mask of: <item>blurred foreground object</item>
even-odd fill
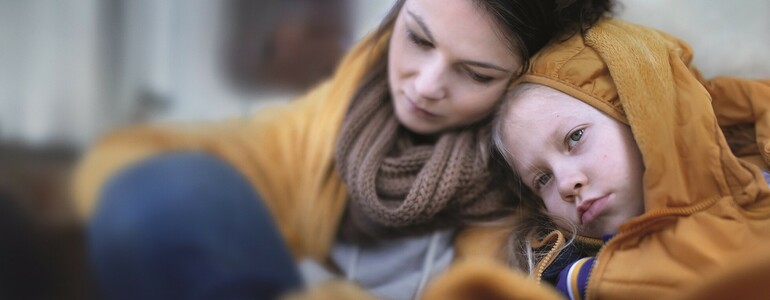
[[[734,264],[728,266],[724,269],[713,272],[707,276],[707,279],[687,290],[681,299],[685,300],[708,299],[720,300],[725,299],[767,299],[770,295],[770,257],[766,249],[756,249],[752,255],[747,255],[738,257],[734,260]]]
[[[291,294],[281,298],[281,300],[376,300],[378,299],[370,295],[360,287],[348,281],[334,280],[309,288],[308,290]]]

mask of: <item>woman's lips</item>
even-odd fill
[[[600,198],[590,199],[581,203],[578,208],[578,212],[580,221],[582,225],[588,224],[594,220],[597,216],[601,214],[609,199],[609,194]]]
[[[409,104],[410,111],[420,117],[425,118],[434,118],[438,116],[418,106],[412,99],[405,95],[405,99],[406,99],[408,104]]]

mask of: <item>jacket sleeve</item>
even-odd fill
[[[301,163],[302,155],[300,149],[308,149],[305,133],[308,125],[306,119],[311,118],[316,104],[312,102],[329,88],[322,85],[301,99],[261,111],[249,118],[239,118],[216,122],[151,126],[147,125],[122,129],[109,133],[100,139],[85,155],[76,170],[74,180],[74,192],[79,213],[84,217],[90,214],[102,187],[115,173],[129,165],[150,156],[173,151],[202,151],[216,156],[230,163],[256,186],[263,198],[274,199],[278,193],[290,199],[297,189],[293,189],[289,183],[298,178],[298,168],[292,167]]]
[[[720,126],[726,128],[743,124],[753,124],[754,136],[759,153],[766,164],[770,164],[770,80],[754,80],[731,77],[717,77],[710,80],[704,80],[704,84],[712,98],[712,104]]]
[[[659,32],[672,43],[677,45],[678,53],[682,60],[706,89],[712,98],[712,104],[718,123],[723,130],[728,143],[737,156],[766,169],[770,162],[770,80],[756,80],[726,76],[709,79],[705,79],[700,72],[692,63],[694,54],[689,44],[665,32]]]
[[[295,257],[303,256],[323,261],[332,242],[345,204],[347,192],[335,169],[334,156],[338,132],[350,101],[361,80],[373,63],[372,59],[384,51],[387,39],[375,40],[370,36],[357,44],[344,58],[331,79],[319,85],[300,98],[285,104],[263,109],[251,117],[213,123],[164,126],[143,126],[120,130],[106,135],[87,153],[75,171],[73,193],[79,213],[84,219],[91,214],[95,202],[104,183],[117,172],[128,165],[150,156],[173,151],[202,151],[216,156],[230,163],[249,180],[262,197]]]
[[[80,215],[84,221],[91,214],[103,185],[117,172],[129,165],[153,155],[176,151],[200,151],[211,154],[226,161],[239,171],[255,188],[270,211],[279,230],[295,257],[305,256],[320,259],[324,257],[332,240],[344,204],[346,191],[334,168],[333,158],[336,138],[349,98],[334,92],[340,86],[324,83],[302,97],[286,104],[264,109],[249,118],[242,118],[212,123],[200,123],[184,125],[146,126],[123,129],[106,135],[87,153],[75,171],[74,180],[74,196]]]

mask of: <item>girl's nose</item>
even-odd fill
[[[563,200],[571,203],[575,202],[577,197],[580,196],[581,189],[588,183],[588,178],[583,173],[576,170],[572,171],[562,175],[562,179],[557,177],[559,191]]]

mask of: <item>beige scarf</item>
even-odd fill
[[[379,76],[380,80],[371,80],[360,88],[353,100],[342,126],[336,150],[336,165],[348,189],[350,200],[340,231],[343,238],[363,242],[384,238],[414,234],[442,228],[457,227],[470,221],[487,220],[505,213],[503,207],[514,203],[498,176],[491,176],[489,159],[485,158],[487,151],[481,151],[481,130],[475,127],[443,133],[433,145],[416,145],[408,132],[396,119],[385,76]]]

